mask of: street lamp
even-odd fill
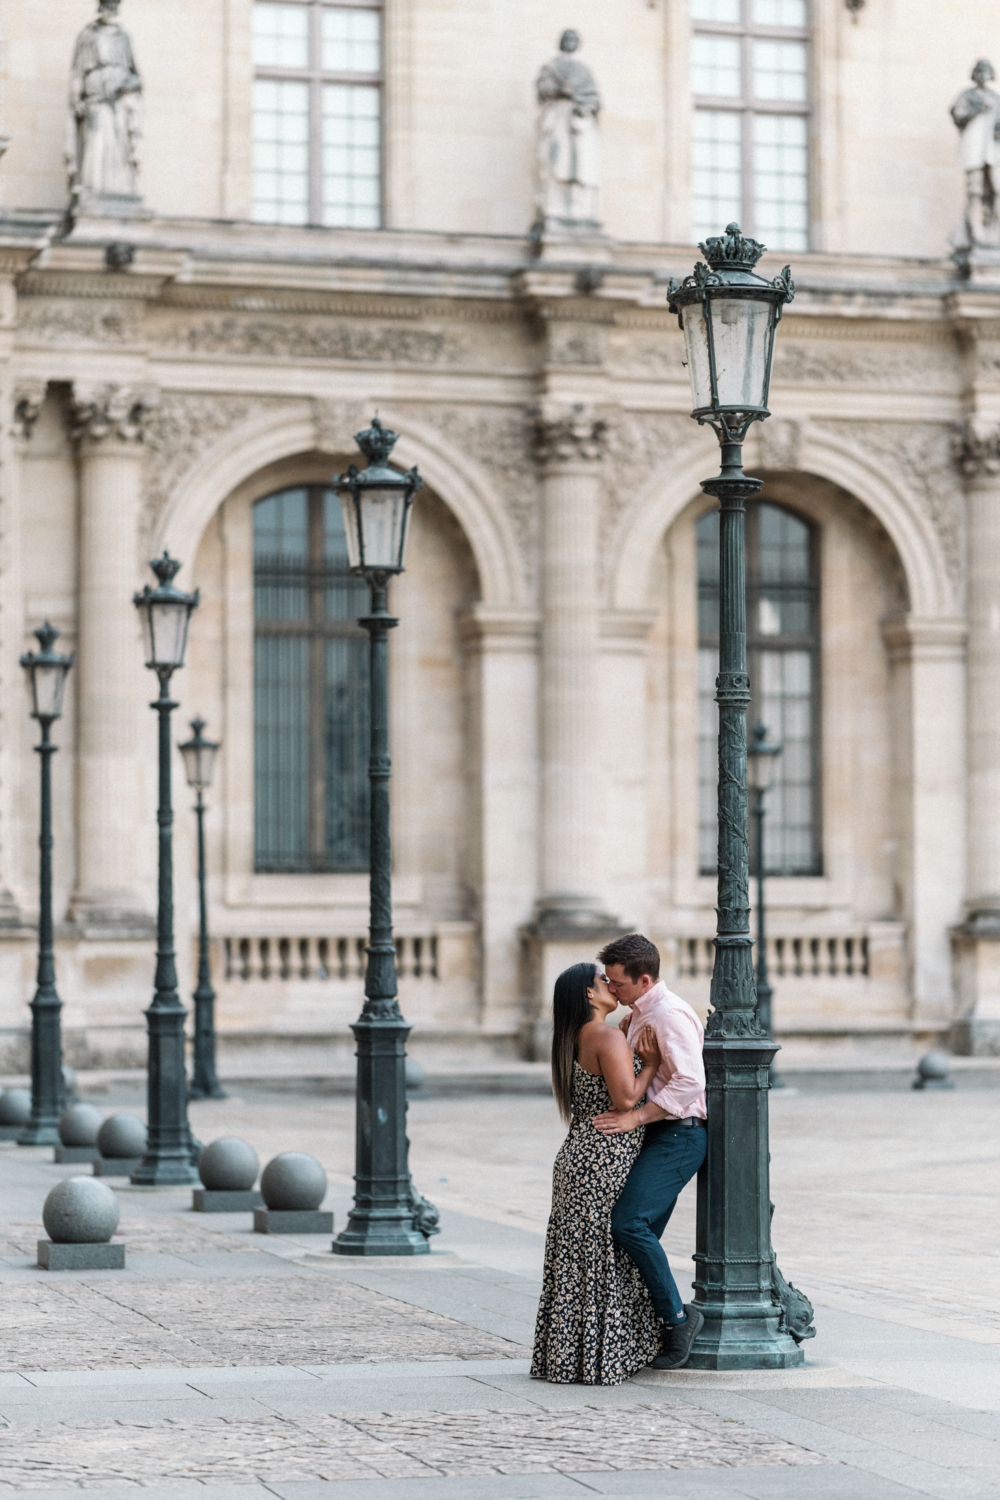
[[[350,571],[365,578],[371,594],[371,613],[359,620],[370,639],[370,935],[363,1010],[352,1027],[357,1043],[356,1144],[355,1198],[348,1225],[333,1242],[333,1252],[353,1256],[426,1254],[428,1234],[436,1232],[437,1212],[415,1192],[409,1173],[406,1128],[405,1048],[410,1029],[399,1010],[392,926],[388,706],[388,632],[399,622],[387,612],[387,588],[390,577],[403,571],[410,510],[422,481],[415,468],[403,474],[387,465],[398,435],[382,427],[378,418],[354,439],[369,462],[361,472],[352,464],[344,475],[333,475],[332,483],[341,496]]]
[[[157,819],[159,831],[157,953],[153,1000],[146,1012],[148,1030],[147,1115],[147,1145],[145,1155],[130,1180],[137,1185],[185,1184],[197,1180],[186,1106],[184,1023],[186,1014],[178,995],[174,945],[170,713],[177,705],[170,699],[169,686],[173,672],[183,665],[190,615],[199,602],[198,592],[189,595],[177,589],[172,582],[181,565],[166,552],[150,565],[159,583],[133,595],[143,627],[146,666],[157,673],[160,690],[158,699],[151,705],[159,714],[159,802]]]
[[[39,907],[38,954],[35,995],[31,1003],[32,1019],[31,1049],[32,1099],[30,1119],[18,1137],[18,1145],[47,1145],[59,1142],[57,1125],[65,1103],[61,1039],[61,1003],[55,985],[52,900],[52,855],[51,758],[58,748],[50,742],[51,724],[62,715],[66,679],[75,659],[52,650],[60,632],[47,621],[34,632],[41,651],[25,653],[19,660],[28,673],[32,695],[32,716],[40,722],[42,741],[36,748],[41,760]]]
[[[768,979],[766,940],[766,913],[764,895],[765,871],[764,842],[765,797],[773,782],[777,758],[782,752],[783,746],[769,741],[767,725],[759,721],[753,728],[748,749],[748,767],[749,787],[754,799],[752,811],[755,827],[755,858],[757,890],[756,990],[758,1018],[767,1036],[773,1041],[772,1003],[773,992]],[[770,1070],[770,1088],[784,1087],[772,1063]]]
[[[746,719],[750,695],[746,658],[745,560],[745,501],[763,486],[742,471],[742,443],[751,424],[766,417],[776,326],[794,290],[789,267],[770,281],[753,272],[765,247],[742,234],[732,223],[723,234],[700,245],[705,258],[683,282],[670,281],[667,300],[684,333],[695,421],[713,426],[721,446],[721,475],[701,485],[720,502],[720,660],[716,699],[719,708],[718,889],[716,952],[705,1041],[708,1118],[706,1165],[699,1176],[695,1295],[706,1322],[692,1350],[691,1367],[706,1369],[785,1368],[802,1362],[801,1352],[786,1329],[784,1311],[772,1297],[773,1256],[769,1224],[768,1071],[777,1049],[757,1016],[749,916]]]
[[[188,1093],[189,1099],[228,1097],[217,1078],[215,1057],[214,992],[211,982],[207,913],[204,825],[204,793],[211,785],[219,743],[208,740],[204,735],[205,722],[199,717],[191,722],[192,738],[179,746],[184,761],[187,784],[196,791],[196,807],[198,850],[199,910],[199,954],[197,986],[193,995],[195,1013],[192,1081]]]

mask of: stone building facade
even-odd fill
[[[990,246],[961,247],[963,187],[949,105],[994,32],[985,0],[943,20],[926,2],[819,0],[575,0],[571,15],[548,0],[385,0],[385,6],[306,0],[124,0],[146,116],[135,197],[68,196],[64,155],[70,58],[91,0],[23,0],[3,13],[0,189],[0,1037],[4,1067],[23,1066],[37,896],[37,756],[19,657],[48,618],[76,654],[54,771],[59,974],[70,1060],[118,1065],[141,1060],[152,967],[156,858],[155,724],[132,596],[164,547],[183,561],[180,585],[199,589],[176,729],[200,713],[223,746],[208,818],[211,910],[223,1067],[346,1067],[361,990],[368,879],[331,821],[358,766],[357,741],[336,716],[365,689],[348,623],[336,676],[317,679],[262,644],[264,506],[278,499],[321,536],[328,480],[356,456],[351,436],[377,413],[400,434],[395,457],[423,473],[405,574],[393,585],[392,695],[395,895],[403,1007],[424,1058],[514,1057],[542,1047],[552,975],[609,933],[637,926],[660,942],[671,986],[704,1008],[712,957],[711,756],[711,505],[698,486],[718,468],[715,439],[692,422],[681,335],[666,308],[666,280],[691,269],[698,217],[742,197],[744,229],[777,224],[767,275],[791,259],[798,292],[779,330],[770,420],[750,434],[747,471],[764,477],[752,586],[761,712],[786,744],[786,779],[774,805],[769,902],[776,1027],[793,1056],[862,1043],[904,1049],[948,1037],[963,1051],[1000,1047],[1000,267]],[[600,93],[602,227],[535,225],[535,76],[567,23],[578,26]],[[177,790],[178,950],[190,989],[195,918],[194,826]],[[268,853],[262,824],[273,793],[278,843],[286,813],[303,824],[301,852]],[[778,78],[770,104],[733,80],[733,58]],[[310,146],[281,165],[297,98]],[[766,152],[776,139],[784,175],[771,202]],[[743,157],[722,160],[739,118]],[[325,770],[298,749],[313,735]]]

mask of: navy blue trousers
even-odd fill
[[[657,1317],[673,1324],[684,1318],[684,1306],[660,1240],[682,1189],[701,1167],[707,1150],[706,1129],[702,1126],[687,1128],[663,1121],[647,1126],[643,1148],[612,1211],[611,1228],[614,1240],[626,1251],[637,1267],[650,1293]]]

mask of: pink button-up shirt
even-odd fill
[[[627,1037],[630,1045],[634,1043],[643,1024],[650,1024],[655,1032],[661,1053],[661,1063],[646,1094],[646,1100],[663,1109],[669,1118],[678,1119],[689,1117],[706,1118],[705,1075],[702,1052],[704,1029],[696,1013],[682,998],[672,993],[661,980],[633,1005]]]

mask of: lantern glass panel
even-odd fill
[[[362,554],[358,497],[358,491],[353,488],[347,490],[341,490],[340,494],[349,567],[353,569],[360,569],[362,565]]]
[[[705,304],[701,302],[695,302],[683,307],[683,328],[686,346],[688,372],[691,386],[693,409],[698,410],[714,406],[709,353],[709,338]]]
[[[39,719],[58,719],[62,713],[65,688],[69,667],[68,662],[42,663],[37,661],[29,667],[34,709],[34,716]]]
[[[770,331],[774,305],[770,300],[741,297],[713,297],[711,307],[719,404],[723,407],[748,409],[764,407],[766,403]]]
[[[185,764],[185,772],[188,785],[197,790],[204,790],[211,786],[214,773],[215,758],[219,748],[219,744],[204,740],[200,743],[193,741],[182,744],[180,748]]]
[[[176,600],[151,601],[143,611],[146,621],[147,664],[152,667],[165,667],[178,668],[183,665],[190,614],[190,601],[182,596]]]
[[[361,524],[364,567],[373,570],[401,568],[407,533],[410,491],[408,485],[401,484],[393,486],[367,486],[360,491]]]

